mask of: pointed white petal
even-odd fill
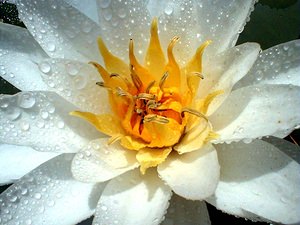
[[[128,171],[138,167],[139,165],[135,157],[136,156],[136,152],[125,149],[118,144],[114,144],[108,145],[108,138],[101,138],[103,139],[98,139],[91,142],[78,153],[75,155],[72,165],[72,172],[74,177],[78,180],[85,182],[102,182],[108,180]]]
[[[140,171],[136,169],[120,176],[110,181],[105,188],[98,203],[93,224],[119,224],[134,225],[138,224],[149,225],[156,225],[161,222],[166,211],[169,203],[168,203],[172,193],[169,187],[168,187],[159,179],[155,170],[148,169],[146,175],[141,175]]]
[[[211,224],[208,212],[205,201],[193,201],[187,200],[179,196],[174,194],[171,199],[169,208],[168,209],[167,213],[165,216],[165,220],[160,224],[163,225],[181,224],[184,225],[193,225],[197,224],[202,225],[209,225]]]
[[[150,0],[148,4],[148,8],[153,19],[154,15],[160,19],[161,35],[163,45],[167,46],[168,42],[175,36],[179,36],[181,39],[178,47],[180,56],[186,60],[194,53],[193,51],[203,42],[207,40],[212,40],[213,42],[211,46],[206,50],[211,54],[219,53],[235,45],[239,33],[243,28],[249,16],[250,12],[253,8],[255,1],[249,1],[237,0],[239,1],[229,0],[225,1],[221,0],[213,1],[209,0],[199,1],[195,0],[189,1],[178,1],[168,0],[164,1],[156,0]]]
[[[258,84],[284,84],[300,86],[300,48],[300,40],[295,40],[289,42],[278,45],[268,49],[262,52],[259,56],[253,67],[246,76],[242,79],[235,85],[234,89],[238,89],[242,87]]]
[[[187,199],[198,200],[202,200],[213,194],[219,180],[219,173],[220,169],[217,156],[217,153],[215,149],[210,143],[200,149],[192,152],[180,155],[170,155],[166,160],[166,161],[158,166],[158,172],[161,177],[172,189],[175,193]]]
[[[259,137],[270,135],[276,132],[291,129],[300,124],[300,116],[299,112],[300,104],[300,87],[296,86],[282,85],[258,85],[246,87],[233,91],[225,101],[209,119],[213,125],[214,131],[220,135],[218,142],[225,141],[232,141],[244,139],[253,139]]]
[[[46,90],[46,86],[40,77],[40,72],[39,74],[37,63],[43,59],[47,57],[46,53],[43,51],[30,34],[26,29],[2,23],[0,23],[0,74],[4,79],[8,81],[16,87],[22,90]]]
[[[228,213],[256,220],[261,220],[272,221],[285,224],[290,224],[299,223],[300,219],[299,209],[300,211],[300,165],[271,144],[260,140],[256,140],[249,144],[241,143],[226,144],[216,145],[222,170],[219,184],[215,192],[215,196],[208,199],[208,202],[214,205],[218,208]],[[299,147],[295,147],[294,151],[299,151]]]
[[[77,109],[76,107],[66,101],[56,94],[51,92],[21,92],[13,96],[7,95],[0,96],[0,140],[4,143],[29,146],[40,151],[63,152],[76,152],[80,150],[82,146],[92,139],[99,137],[100,133],[88,123],[76,117],[70,116],[69,113]]]
[[[95,60],[99,60],[99,55],[97,45],[97,38],[100,34],[100,30],[97,24],[91,20],[74,8],[63,1],[56,0],[42,1],[24,1],[16,1],[21,20],[26,24],[26,26],[42,47],[51,57],[75,59],[84,61]]]
[[[97,114],[101,114],[106,113],[111,111],[108,96],[107,90],[96,85],[96,82],[100,81],[101,77],[99,73],[91,65],[81,62],[62,59],[51,59],[42,61],[39,65],[42,75],[43,81],[49,86],[49,90],[54,91],[72,103],[83,111],[86,111]]]
[[[53,224],[60,225],[75,224],[87,218],[93,214],[98,200],[105,184],[86,184],[73,179],[70,170],[73,154],[66,154],[57,157],[42,165],[27,175],[22,178],[16,183],[10,187],[0,196],[1,208],[0,214],[1,224],[13,225],[18,224]]]
[[[123,59],[128,59],[128,47],[130,38],[133,38],[135,44],[136,54],[138,58],[142,59],[146,51],[147,44],[150,36],[150,28],[151,18],[146,8],[147,2],[142,0],[128,1],[113,1],[97,0],[98,6],[99,22],[100,22],[102,37],[108,46],[112,53],[117,55]]]
[[[5,184],[12,183],[16,180],[20,178],[43,163],[58,155],[57,153],[39,152],[29,147],[23,146],[19,146],[3,144],[0,144],[0,184]]]
[[[225,92],[218,96],[210,105],[208,111],[208,116],[212,113],[217,109],[230,93],[235,83],[239,81],[242,77],[246,75],[251,68],[257,57],[259,53],[260,49],[259,45],[255,43],[247,43],[231,48],[219,54],[210,60],[203,68],[204,79],[201,82],[198,93],[199,97],[203,97],[209,93],[221,90]]]
[[[96,0],[89,0],[85,1],[77,0],[63,0],[74,7],[82,13],[84,14],[95,22],[98,23],[98,18],[97,5]]]

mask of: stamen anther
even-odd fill
[[[132,81],[135,87],[139,90],[141,90],[141,89],[143,85],[143,84],[139,77],[136,73],[134,69],[134,66],[133,65],[129,66],[131,67],[131,75],[130,73]]]
[[[204,77],[202,73],[198,72],[193,72],[192,74],[197,76],[201,78],[202,79],[204,79]]]
[[[164,84],[169,75],[168,71],[166,71],[161,78],[159,84],[160,89],[162,90]]]
[[[182,115],[186,112],[194,115],[204,119],[208,122],[209,122],[207,117],[203,114],[200,112],[193,109],[187,108],[183,108],[181,112],[182,116],[184,116]]]

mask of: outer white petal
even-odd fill
[[[0,184],[6,184],[11,183],[20,178],[41,164],[45,162],[58,155],[59,154],[53,153],[43,152],[39,152],[29,147],[23,146],[17,146],[4,144],[0,144]]]
[[[180,155],[170,155],[166,160],[166,161],[158,166],[158,172],[160,176],[172,189],[175,193],[187,199],[197,200],[201,200],[213,194],[219,180],[220,167],[218,162],[217,153],[215,149],[211,144],[207,144],[207,145],[198,150],[188,153]]]
[[[72,167],[72,172],[74,177],[78,180],[85,182],[101,182],[106,181],[128,171],[138,167],[139,165],[135,157],[137,152],[127,150],[123,148],[118,144],[114,144],[108,145],[108,138],[101,138],[103,139],[98,139],[91,142],[78,153],[76,155],[73,160]]]
[[[108,224],[131,225],[141,224],[146,225],[155,225],[160,223],[167,209],[169,203],[168,202],[171,196],[171,190],[159,179],[155,170],[148,169],[146,175],[142,176],[139,170],[134,170],[129,172],[110,181],[105,188],[98,203],[93,224]]]
[[[63,0],[74,7],[82,13],[89,17],[91,19],[95,22],[98,23],[98,16],[96,0],[88,0],[84,1],[78,0]]]
[[[281,151],[283,152],[291,158],[297,162],[300,163],[300,151],[299,147],[296,147],[296,145],[283,139],[274,137],[270,136],[272,137],[264,138],[263,140],[271,144],[277,148]]]
[[[250,144],[240,143],[216,145],[222,170],[219,184],[215,192],[215,196],[208,199],[208,202],[214,205],[218,208],[228,213],[256,220],[270,220],[276,222],[287,224],[299,223],[300,219],[299,209],[300,211],[300,165],[275,147],[270,144],[260,140],[255,140]],[[292,149],[298,152],[299,149]]]
[[[211,46],[206,50],[214,55],[234,46],[238,37],[238,33],[242,30],[250,13],[253,9],[254,1],[232,0],[225,1],[221,0],[214,1],[208,0],[201,1],[195,0],[186,0],[182,1],[170,0],[163,1],[157,0],[149,0],[148,7],[152,18],[155,16],[160,18],[161,36],[163,45],[167,46],[168,42],[175,36],[179,36],[181,39],[178,48],[178,54],[185,60],[191,56],[196,48],[203,42],[207,40],[212,40],[213,42]]]
[[[60,59],[51,59],[43,61],[38,65],[42,73],[42,77],[44,81],[49,87],[50,90],[54,91],[81,109],[81,111],[86,111],[98,114],[106,113],[111,111],[108,96],[107,90],[96,85],[96,82],[100,81],[101,77],[99,73],[92,66],[88,64],[70,60]]]
[[[128,59],[128,47],[130,38],[133,38],[135,45],[136,53],[138,58],[142,58],[144,56],[150,35],[150,28],[151,18],[146,8],[147,2],[142,0],[128,1],[109,1],[97,0],[98,4],[99,16],[99,20],[103,37],[102,37],[109,48],[113,54],[116,54],[123,59]]]
[[[259,53],[260,49],[259,45],[255,43],[246,43],[241,45],[231,48],[216,56],[211,59],[203,68],[204,79],[201,82],[198,93],[199,97],[204,97],[209,93],[216,91],[223,90],[224,94],[218,96],[211,104],[208,110],[208,116],[212,113],[217,109],[230,93],[234,84],[240,80],[244,76],[245,76],[252,66],[256,59]]]
[[[246,87],[233,91],[229,97],[225,101],[209,119],[213,125],[214,129],[220,136],[217,142],[228,141],[232,141],[244,139],[252,139],[273,134],[273,133],[290,129],[300,124],[300,116],[299,112],[300,104],[300,87],[285,85],[259,85]]]
[[[278,45],[262,52],[259,56],[253,67],[246,76],[237,83],[234,89],[237,89],[242,87],[247,86],[258,84],[288,84],[300,86],[300,48],[300,40],[296,40]]]
[[[56,0],[40,1],[27,1],[24,0],[16,2],[21,20],[25,23],[28,29],[46,52],[52,57],[75,59],[86,61],[93,60],[99,60],[99,55],[97,45],[97,38],[100,34],[100,30],[97,24],[85,16],[77,10],[63,1]]]
[[[1,206],[0,217],[1,224],[11,225],[20,224],[32,224],[47,225],[51,224],[60,225],[75,224],[87,218],[93,214],[100,195],[104,187],[104,184],[87,184],[74,180],[70,171],[71,161],[74,154],[68,154],[59,156],[44,164],[22,178],[16,183],[7,189],[0,197]]]
[[[50,92],[21,92],[13,96],[5,95],[0,96],[0,141],[4,143],[29,146],[40,151],[65,152],[76,152],[80,150],[82,146],[92,139],[99,137],[100,133],[88,123],[78,118],[69,115],[70,112],[78,109],[54,93]]]
[[[211,224],[208,212],[205,201],[193,201],[187,200],[177,195],[173,195],[171,199],[167,214],[165,216],[165,220],[160,224],[163,225],[171,225],[175,224],[190,225],[209,225]]]
[[[2,23],[0,23],[0,75],[5,79],[18,88],[22,90],[46,90],[46,86],[40,77],[40,74],[37,67],[36,63],[47,57],[46,53],[43,51],[30,34],[26,29]]]

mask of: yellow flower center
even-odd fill
[[[141,172],[145,173],[147,168],[156,166],[164,161],[173,149],[180,154],[200,149],[207,141],[215,138],[216,134],[212,132],[212,127],[205,115],[210,104],[214,97],[222,93],[220,90],[200,100],[195,99],[198,87],[202,78],[202,55],[205,48],[209,45],[210,40],[200,46],[188,64],[181,68],[177,63],[173,54],[173,49],[179,38],[175,36],[170,42],[167,49],[167,61],[161,47],[158,35],[157,19],[154,19],[151,26],[151,36],[144,63],[142,66],[135,57],[133,39],[129,44],[129,66],[120,59],[110,53],[101,38],[98,39],[99,49],[104,60],[105,68],[96,62],[91,62],[97,69],[103,80],[96,84],[107,89],[114,114],[97,115],[87,112],[74,112],[70,114],[78,116],[90,122],[100,131],[110,136],[109,144],[119,140],[121,145],[127,149],[137,151],[136,157],[140,164]]]

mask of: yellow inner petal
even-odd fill
[[[101,38],[98,39],[99,50],[105,63],[105,67],[95,62],[90,62],[98,71],[104,81],[96,83],[101,87],[106,88],[108,92],[112,109],[115,115],[97,115],[87,112],[72,112],[71,115],[77,116],[90,122],[100,131],[105,134],[111,136],[109,143],[119,141],[124,148],[137,151],[136,157],[141,166],[141,172],[145,173],[147,168],[154,167],[163,162],[173,149],[181,154],[199,149],[204,144],[217,136],[212,130],[212,127],[205,115],[212,100],[222,92],[218,91],[209,95],[204,99],[194,100],[202,77],[202,56],[205,49],[211,41],[207,41],[198,48],[194,56],[185,67],[180,68],[173,53],[174,47],[180,38],[176,37],[172,38],[166,50],[166,58],[161,47],[158,34],[157,19],[154,19],[151,24],[150,41],[143,65],[139,63],[134,53],[134,45],[133,40],[129,40],[129,66],[109,51]]]

